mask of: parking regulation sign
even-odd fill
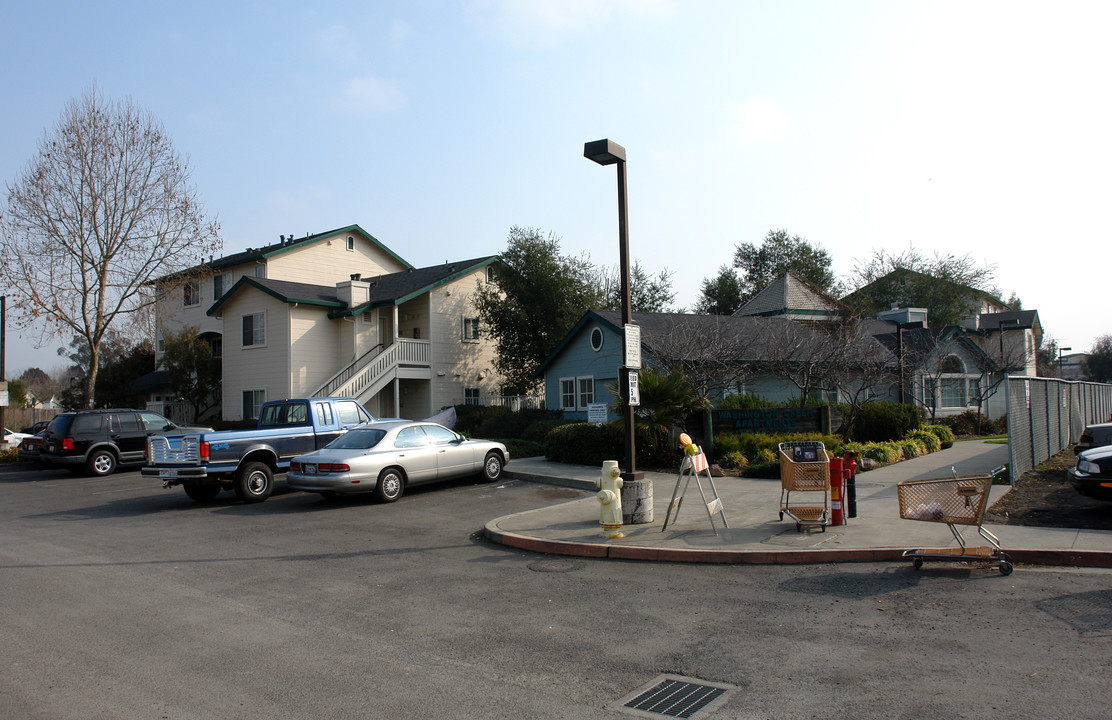
[[[631,371],[629,373],[628,387],[629,391],[629,404],[632,408],[640,405],[639,396],[639,376],[637,372]]]

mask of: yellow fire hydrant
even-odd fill
[[[621,478],[617,461],[607,460],[603,465],[600,477],[596,482],[596,487],[600,489],[596,496],[600,503],[600,525],[604,534],[611,538],[620,538],[624,536],[621,530],[623,521],[620,490],[624,483]]]

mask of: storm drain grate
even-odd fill
[[[711,684],[693,679],[666,675],[656,679],[644,691],[636,691],[620,701],[622,710],[647,717],[655,717],[692,718],[703,711],[707,711],[725,702],[733,686],[717,684]]]

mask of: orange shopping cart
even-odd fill
[[[897,487],[900,517],[904,519],[946,523],[958,543],[958,547],[906,550],[902,557],[912,558],[913,566],[918,571],[926,559],[958,561],[985,561],[997,563],[1001,575],[1009,575],[1013,570],[1010,559],[1001,547],[999,539],[982,526],[993,478],[1005,469],[1003,465],[986,474],[961,476],[900,482]],[[967,547],[958,525],[976,525],[979,533],[991,546]]]

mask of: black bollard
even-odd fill
[[[845,466],[848,470],[845,485],[845,491],[846,513],[848,518],[857,518],[857,512],[855,479],[856,473],[856,461],[857,453],[854,451],[848,451],[845,455]]]

